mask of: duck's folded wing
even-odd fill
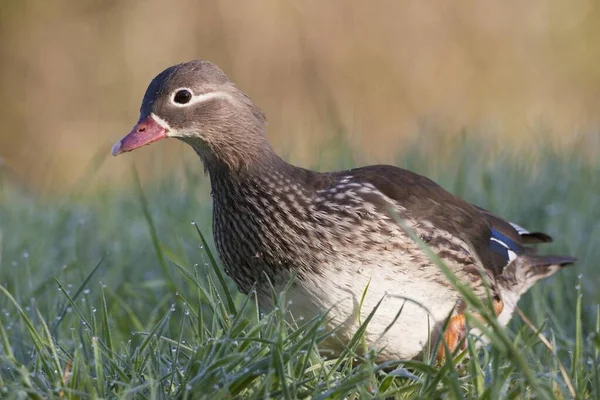
[[[416,221],[425,221],[441,234],[458,238],[468,244],[484,268],[494,276],[501,274],[503,270],[523,249],[524,242],[515,229],[508,223],[450,193],[428,178],[400,168],[384,165],[377,165],[346,171],[345,176],[349,173],[353,181],[370,184],[387,197],[397,203],[404,211],[405,215]],[[340,174],[339,179],[345,178]]]
[[[457,253],[457,249],[453,247],[457,238],[468,246],[469,257],[465,258],[453,257],[456,275],[469,279],[478,287],[481,275],[480,266],[497,283],[513,292],[524,293],[535,281],[550,275],[559,269],[574,262],[576,258],[567,256],[536,256],[528,245],[553,241],[551,237],[541,232],[530,232],[518,225],[507,221],[484,209],[473,205],[448,192],[426,177],[392,166],[379,165],[356,169],[342,173],[329,175],[334,182],[352,181],[367,184],[398,205],[404,216],[416,222],[417,229],[420,225],[427,226],[431,237],[423,238],[430,245],[434,244],[440,257],[444,260],[444,254]],[[390,207],[377,194],[365,194],[365,201],[371,202],[380,209]],[[494,285],[494,292],[500,288]],[[458,253],[466,249],[460,247]]]

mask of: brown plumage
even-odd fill
[[[367,329],[366,342],[381,349],[381,358],[410,358],[418,355],[426,344],[433,325],[436,330],[454,309],[461,297],[435,265],[397,222],[398,217],[426,242],[461,280],[470,284],[477,295],[484,297],[490,288],[501,324],[507,323],[520,296],[538,280],[573,262],[573,257],[536,256],[525,245],[552,241],[543,233],[531,233],[453,195],[425,177],[392,166],[378,165],[337,172],[321,173],[290,165],[275,154],[265,138],[265,116],[214,64],[204,61],[193,61],[168,68],[152,81],[143,99],[139,121],[135,128],[112,149],[115,155],[167,137],[175,137],[189,144],[199,155],[210,177],[213,194],[213,228],[216,245],[227,273],[244,293],[256,284],[261,307],[271,308],[270,286],[281,289],[293,275],[297,277],[288,294],[291,312],[297,317],[308,317],[330,310],[331,327],[341,327],[327,346],[335,350],[344,345],[356,329],[360,316],[365,317],[383,297],[381,306]],[[465,333],[464,318],[458,316],[444,337],[453,347]],[[367,285],[368,289],[361,309],[360,300]]]

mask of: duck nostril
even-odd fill
[[[140,127],[139,127],[137,131],[140,132],[142,132],[146,131],[146,127],[144,126]]]

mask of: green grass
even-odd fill
[[[134,176],[125,192],[107,189],[43,199],[16,187],[0,174],[0,398],[269,398],[503,398],[600,398],[600,270],[600,163],[583,163],[575,153],[540,152],[534,161],[523,158],[497,157],[490,162],[480,147],[472,144],[434,160],[416,151],[406,151],[396,164],[430,176],[455,193],[532,229],[549,232],[557,240],[540,251],[579,256],[578,264],[539,284],[519,303],[525,314],[553,346],[551,351],[542,344],[537,334],[515,316],[508,329],[484,328],[491,343],[477,353],[473,336],[466,351],[456,362],[400,361],[377,366],[374,352],[356,355],[362,339],[358,334],[338,360],[320,357],[316,346],[329,335],[323,328],[323,317],[286,323],[286,294],[276,295],[278,307],[270,314],[262,315],[253,296],[239,295],[231,280],[221,272],[217,255],[212,253],[209,183],[198,160],[187,164],[183,180],[163,179],[139,187]],[[327,158],[326,168],[355,165],[355,160],[346,151],[343,158]]]

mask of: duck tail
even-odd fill
[[[574,257],[568,256],[557,256],[535,255],[528,255],[526,256],[531,266],[536,268],[541,267],[558,267],[557,270],[561,268],[572,264],[578,260]]]
[[[532,286],[538,281],[551,275],[559,270],[576,262],[576,258],[569,256],[552,256],[529,254],[525,254],[518,257],[509,265],[504,270],[499,278],[503,287],[515,293],[522,295]]]

